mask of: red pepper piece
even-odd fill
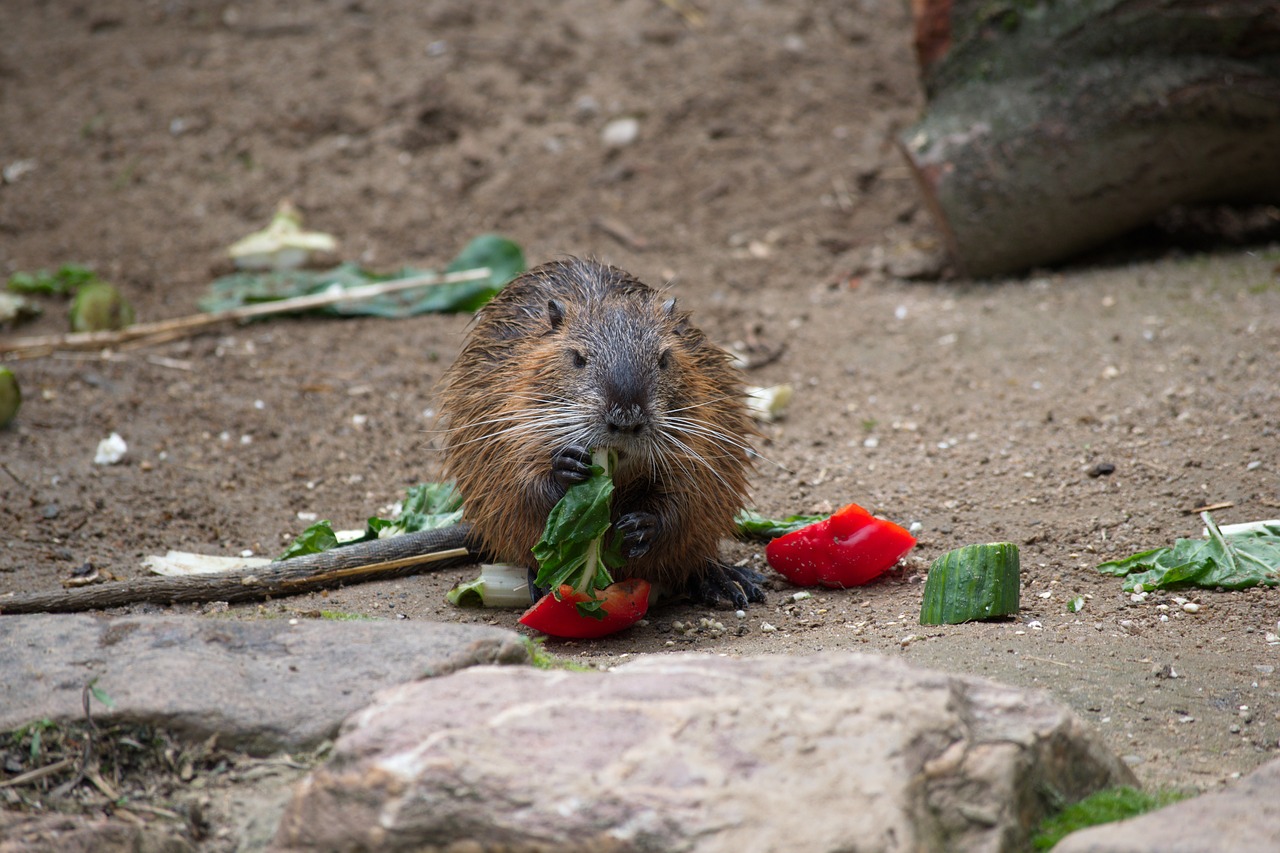
[[[892,522],[874,517],[857,504],[850,504],[829,518],[807,526],[770,542],[766,549],[766,558],[772,567],[794,584],[802,586],[820,585],[833,588],[843,588],[867,583],[893,566],[915,545],[916,540],[907,530]]]
[[[647,611],[650,588],[649,582],[636,578],[616,582],[597,592],[597,598],[602,598],[605,617],[600,619],[582,615],[577,609],[577,603],[589,600],[589,594],[575,591],[570,585],[562,585],[559,590],[560,599],[550,593],[542,597],[519,618],[520,623],[552,636],[569,639],[593,639],[621,631],[641,619]]]

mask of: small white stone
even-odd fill
[[[640,128],[639,121],[633,117],[624,117],[613,120],[606,124],[601,133],[601,138],[605,145],[612,148],[619,148],[628,146],[637,140]]]
[[[1187,602],[1182,604],[1182,609],[1188,613],[1197,613],[1200,609],[1200,605],[1194,602]]]
[[[766,633],[772,633],[777,631],[776,627],[770,623],[766,622],[762,622],[760,626],[761,632]]]
[[[94,460],[94,464],[101,465],[113,465],[121,461],[127,452],[127,444],[118,433],[112,432],[109,437],[100,441],[96,449]]]

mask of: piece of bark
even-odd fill
[[[1216,202],[1265,203],[1280,201],[1280,6],[1272,0],[1084,0],[1076,3],[958,0],[915,0],[916,48],[928,104],[922,119],[897,140],[960,272],[973,277],[987,277],[1057,262],[1148,222],[1175,205]]]
[[[156,603],[222,601],[233,602],[294,595],[348,583],[412,575],[428,568],[436,569],[473,562],[477,558],[465,548],[471,525],[463,524],[359,543],[226,574],[171,577],[148,577],[52,592],[24,593],[0,598],[0,614],[84,611],[144,602]]]

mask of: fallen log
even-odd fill
[[[1280,5],[1273,0],[1082,0],[1073,3],[1048,0],[913,0],[917,54],[927,105],[923,117],[896,140],[961,274],[984,278],[1057,262],[1147,223],[1174,206],[1204,203],[1280,203]]]
[[[436,529],[354,544],[276,562],[256,568],[222,574],[173,577],[148,577],[58,591],[0,595],[0,614],[85,611],[145,602],[160,604],[218,601],[236,602],[299,594],[349,583],[393,578],[476,561],[476,557],[465,547],[469,524]]]

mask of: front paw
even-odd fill
[[[566,489],[570,486],[586,481],[590,476],[590,470],[592,463],[592,455],[589,449],[580,445],[570,445],[553,454],[552,461],[552,478],[560,486]]]
[[[636,511],[622,515],[614,526],[622,535],[622,553],[629,559],[639,558],[648,552],[659,531],[658,517],[652,513],[641,511]]]
[[[712,607],[730,606],[736,609],[745,609],[749,603],[763,603],[766,599],[762,588],[765,578],[759,573],[747,568],[726,565],[717,561],[709,561],[706,571],[690,579],[687,591],[689,597],[697,603]]]

